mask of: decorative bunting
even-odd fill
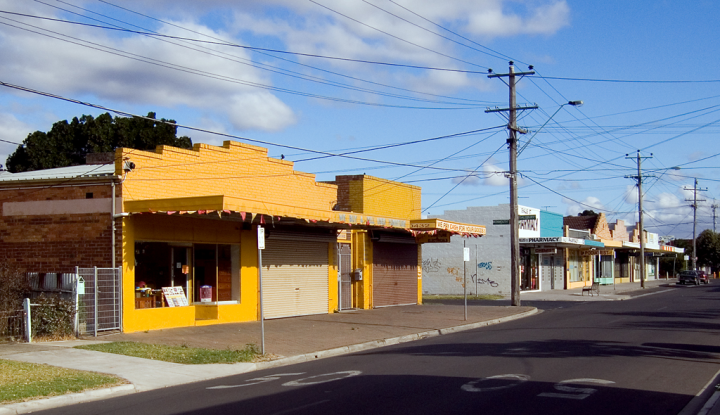
[[[232,214],[232,211],[230,210],[224,210],[221,212],[228,214]]]
[[[167,213],[168,215],[172,215],[176,213],[176,211],[168,211]]]
[[[246,216],[246,212],[241,212],[243,211],[239,212],[243,221],[245,221]]]
[[[260,224],[265,224],[264,217],[265,216],[261,214],[259,215],[260,217]]]
[[[198,210],[197,213],[201,215],[206,213],[206,211],[204,210]]]

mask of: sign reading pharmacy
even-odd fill
[[[566,237],[538,237],[534,238],[520,238],[518,242],[528,244],[532,243],[535,244],[553,243],[557,243],[577,245],[584,245],[584,241],[582,239]]]

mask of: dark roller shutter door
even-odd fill
[[[417,304],[418,282],[418,246],[414,244],[373,242],[373,303],[375,307]]]

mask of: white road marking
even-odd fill
[[[251,383],[245,383],[237,385],[223,385],[212,387],[205,388],[210,390],[219,389],[224,389],[235,388],[254,385],[268,382],[279,379],[284,376],[297,376],[305,374],[305,372],[301,372],[297,373],[288,373],[278,374],[261,377],[246,380],[245,382],[253,382]]]
[[[536,396],[545,397],[581,400],[588,397],[597,391],[597,389],[591,388],[585,388],[570,386],[565,386],[568,384],[573,384],[592,383],[604,385],[612,384],[615,382],[601,379],[582,378],[578,379],[565,380],[557,383],[553,386],[556,390],[568,393],[542,393]]]
[[[461,389],[468,392],[483,392],[500,390],[515,387],[529,380],[531,376],[520,374],[505,374],[501,375],[497,375],[479,379],[462,385]],[[514,380],[515,382],[507,385],[481,388],[482,387],[476,387],[477,384],[483,382],[494,379],[503,379]]]
[[[305,378],[284,383],[282,386],[303,386],[320,384],[334,381],[355,376],[359,375],[363,372],[359,371],[341,371],[337,372],[319,375],[309,377]],[[323,380],[311,381],[307,380],[320,378],[329,376],[333,375],[342,375],[338,377]]]

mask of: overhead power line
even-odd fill
[[[64,101],[94,108],[124,116],[150,120],[154,122],[163,122],[176,127],[215,135],[265,145],[291,149],[333,157],[337,157],[403,167],[412,167],[416,168],[420,167],[428,169],[448,171],[465,171],[462,169],[452,169],[448,168],[432,167],[372,159],[333,153],[277,143],[234,135],[186,125],[159,120],[119,110],[50,93],[40,91],[0,81],[0,86],[6,87],[17,90]],[[493,128],[503,128],[502,127],[492,127]]]
[[[348,19],[366,27],[370,28],[386,35],[400,41],[447,58],[473,66],[488,69],[487,67],[470,62],[423,46],[413,42],[367,24],[345,14],[339,12],[314,0],[307,0],[310,2]]]
[[[251,46],[228,42],[202,40],[177,36],[158,34],[151,32],[134,30],[109,26],[98,25],[59,19],[0,10],[0,13],[8,14],[75,25],[83,26],[129,33],[139,34],[147,36],[167,38],[215,45],[233,47],[268,52],[332,60],[378,65],[397,67],[404,67],[412,69],[417,69],[465,73],[478,74],[487,74],[487,71],[476,71],[415,65],[401,64],[397,63],[365,60],[324,55],[295,52],[275,49],[255,47]]]
[[[687,83],[716,83],[720,82],[720,79],[702,80],[633,80],[611,79],[576,78],[564,77],[542,76],[537,76],[537,78],[570,81],[600,82],[613,83],[639,83],[662,84]]]

